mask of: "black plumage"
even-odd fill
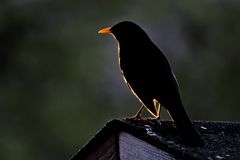
[[[199,134],[194,127],[184,108],[183,104],[181,100],[178,84],[170,65],[166,57],[156,45],[152,42],[148,36],[139,26],[131,22],[125,21],[99,31],[99,33],[109,33],[113,35],[117,39],[119,47],[119,52],[118,54],[121,71],[126,82],[134,94],[140,101],[148,110],[151,114],[158,118],[160,115],[160,106],[158,109],[158,103],[162,106],[167,110],[174,121],[181,135],[185,142],[191,145],[195,146],[199,146],[203,145],[202,139]],[[141,112],[141,109],[136,116],[139,117]]]

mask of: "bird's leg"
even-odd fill
[[[140,109],[138,111],[134,117],[141,119],[141,115],[143,108],[144,110],[144,105],[142,105]]]
[[[136,114],[137,115],[132,116],[134,117],[125,118],[128,120],[133,120],[131,119],[136,120],[142,120],[141,115],[143,108],[144,110],[144,105],[141,106],[141,107]]]
[[[159,102],[158,106],[159,104],[157,112],[157,120],[160,121],[160,117],[161,109],[161,104]]]
[[[153,116],[155,117],[153,118],[147,118],[150,120],[155,120],[160,121],[161,105],[159,102],[155,101],[154,100],[154,105],[157,109],[157,114]]]

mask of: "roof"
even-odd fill
[[[96,146],[104,141],[110,136],[114,134],[118,134],[121,132],[126,132],[153,145],[158,148],[163,150],[171,154],[175,157],[179,159],[196,159],[200,160],[207,159],[211,160],[220,159],[224,159],[234,160],[240,158],[240,123],[226,122],[215,122],[195,121],[193,122],[194,126],[198,129],[203,138],[205,142],[205,146],[201,148],[202,147],[191,147],[187,146],[182,143],[181,138],[176,129],[172,121],[161,121],[161,125],[157,120],[151,119],[147,120],[113,120],[108,122],[87,144],[81,148],[77,154],[71,159],[73,160],[82,159],[88,155]]]

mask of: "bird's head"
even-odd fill
[[[111,27],[108,27],[100,30],[98,33],[103,34],[112,34],[117,39],[120,44],[123,43],[134,43],[139,42],[143,40],[149,39],[147,35],[139,26],[132,22],[128,21],[124,21],[116,24]]]

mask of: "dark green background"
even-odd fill
[[[134,115],[140,106],[139,102],[128,90],[122,79],[117,62],[117,42],[110,36],[97,35],[97,30],[123,20],[131,20],[142,26],[153,40],[166,54],[173,67],[181,88],[183,101],[189,114],[192,119],[222,121],[239,121],[240,101],[239,91],[240,47],[240,3],[236,0],[211,0],[195,1],[189,0],[175,1],[171,0],[159,1],[130,0],[126,1],[72,1],[28,0],[1,0],[0,5],[0,160],[7,160],[39,160],[68,159],[110,119],[126,117]],[[169,118],[164,110],[163,118]]]

